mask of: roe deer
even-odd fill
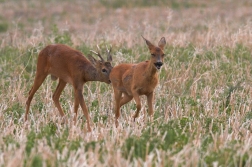
[[[143,37],[143,38],[148,46],[151,56],[150,60],[148,61],[141,62],[137,64],[120,64],[113,68],[110,74],[110,78],[114,90],[115,106],[114,113],[115,111],[115,120],[116,128],[118,125],[118,119],[120,115],[120,107],[133,99],[135,100],[137,109],[133,117],[134,119],[138,116],[141,109],[140,95],[146,95],[148,104],[149,111],[149,115],[152,116],[153,114],[153,108],[152,104],[153,98],[153,92],[158,83],[158,75],[157,71],[160,69],[163,64],[164,54],[163,50],[166,43],[164,36],[161,38],[158,44],[158,47],[154,45],[149,41]]]
[[[93,56],[89,55],[87,60],[82,53],[67,46],[62,44],[47,45],[38,55],[37,68],[36,74],[33,86],[29,92],[28,98],[26,102],[25,122],[27,119],[31,101],[35,93],[41,85],[47,76],[47,75],[51,74],[52,81],[59,78],[59,82],[55,91],[52,98],[59,112],[62,117],[65,115],[59,102],[59,98],[61,94],[67,83],[73,85],[74,91],[74,111],[75,115],[74,118],[74,122],[76,122],[77,112],[79,105],[80,105],[83,111],[85,117],[87,121],[87,125],[88,131],[91,131],[89,114],[84,100],[82,92],[83,88],[83,84],[89,81],[97,81],[104,82],[108,84],[110,83],[109,75],[113,67],[111,66],[112,57],[110,53],[112,49],[108,50],[107,62],[102,58],[99,52],[98,53],[94,52],[99,56],[101,60],[96,60]]]

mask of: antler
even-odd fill
[[[109,50],[107,46],[106,47],[108,56],[107,54],[107,61],[110,62],[112,61],[112,57],[111,53],[112,47],[110,46]],[[96,52],[92,50],[90,50],[91,52],[97,55],[98,55],[98,56],[101,60],[101,61],[105,62],[100,53],[100,47],[97,45],[98,52]]]
[[[90,50],[91,52],[97,55],[100,54],[92,50]]]
[[[92,64],[96,64],[96,59],[90,54],[87,55],[87,56],[89,60]],[[92,52],[94,51],[89,50]]]
[[[111,62],[112,60],[112,55],[110,54],[112,49],[111,45],[109,50],[107,46],[106,47],[108,53],[107,57],[107,61]]]
[[[105,60],[101,57],[100,53],[100,49],[101,50],[99,46],[97,44],[98,54],[96,54],[100,57],[101,61],[105,62],[103,61]]]
[[[97,44],[98,52],[96,52],[92,50],[90,50],[91,52],[97,55],[98,55],[98,56],[101,60],[102,61],[104,62],[104,60],[101,55],[99,51],[100,51],[100,49],[98,45]]]

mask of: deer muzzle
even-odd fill
[[[159,70],[163,64],[162,62],[158,62],[154,63],[155,67]]]

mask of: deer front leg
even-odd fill
[[[126,93],[124,93],[124,95],[122,99],[120,101],[120,107],[127,103],[133,99],[133,96],[131,96]]]
[[[139,113],[141,109],[141,104],[140,97],[138,93],[134,93],[133,96],[133,97],[136,103],[136,107],[137,109],[133,117],[133,118],[135,122],[135,117],[136,119],[139,115]]]
[[[151,118],[151,120],[154,112],[153,111],[153,99],[154,95],[153,97],[153,92],[147,95],[147,100],[149,111],[149,115]]]
[[[84,100],[82,93],[82,88],[77,88],[79,89],[75,89],[75,98],[78,98],[78,100],[83,111],[83,113],[86,119],[87,123],[87,128],[89,132],[91,131],[90,122],[90,117],[85,103]]]
[[[53,97],[52,97],[55,104],[55,105],[59,111],[61,116],[63,117],[65,115],[59,102],[59,100],[61,93],[65,87],[66,86],[66,82],[64,82],[64,81],[60,79],[56,89],[53,95]]]
[[[115,101],[114,106],[115,120],[115,124],[117,128],[118,126],[118,119],[120,116],[120,106],[121,108],[120,104],[122,93],[121,91],[114,89],[114,97]]]
[[[79,102],[78,96],[75,96],[74,99],[74,119],[73,120],[75,125],[77,121],[77,114],[78,108],[80,103]]]
[[[67,123],[67,119],[64,117],[65,115],[59,102],[59,99],[62,92],[66,85],[66,82],[62,81],[64,80],[59,79],[59,82],[55,91],[52,98],[53,98],[53,100],[55,104],[55,105],[59,111],[62,118],[63,118],[62,123],[66,123],[65,122]]]

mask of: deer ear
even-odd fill
[[[158,45],[163,51],[165,44],[166,46],[166,41],[164,37],[162,37],[159,42]]]
[[[87,56],[90,62],[94,65],[96,65],[97,61],[92,55],[88,54]]]
[[[112,48],[111,46],[109,50],[107,47],[108,56],[107,54],[107,60],[108,62],[112,62],[112,57],[111,52]]]
[[[109,54],[107,58],[108,63],[109,62],[112,62],[112,56]]]
[[[142,36],[142,37],[146,42],[147,45],[150,51],[151,50],[156,47],[150,42],[150,41],[146,39]]]

